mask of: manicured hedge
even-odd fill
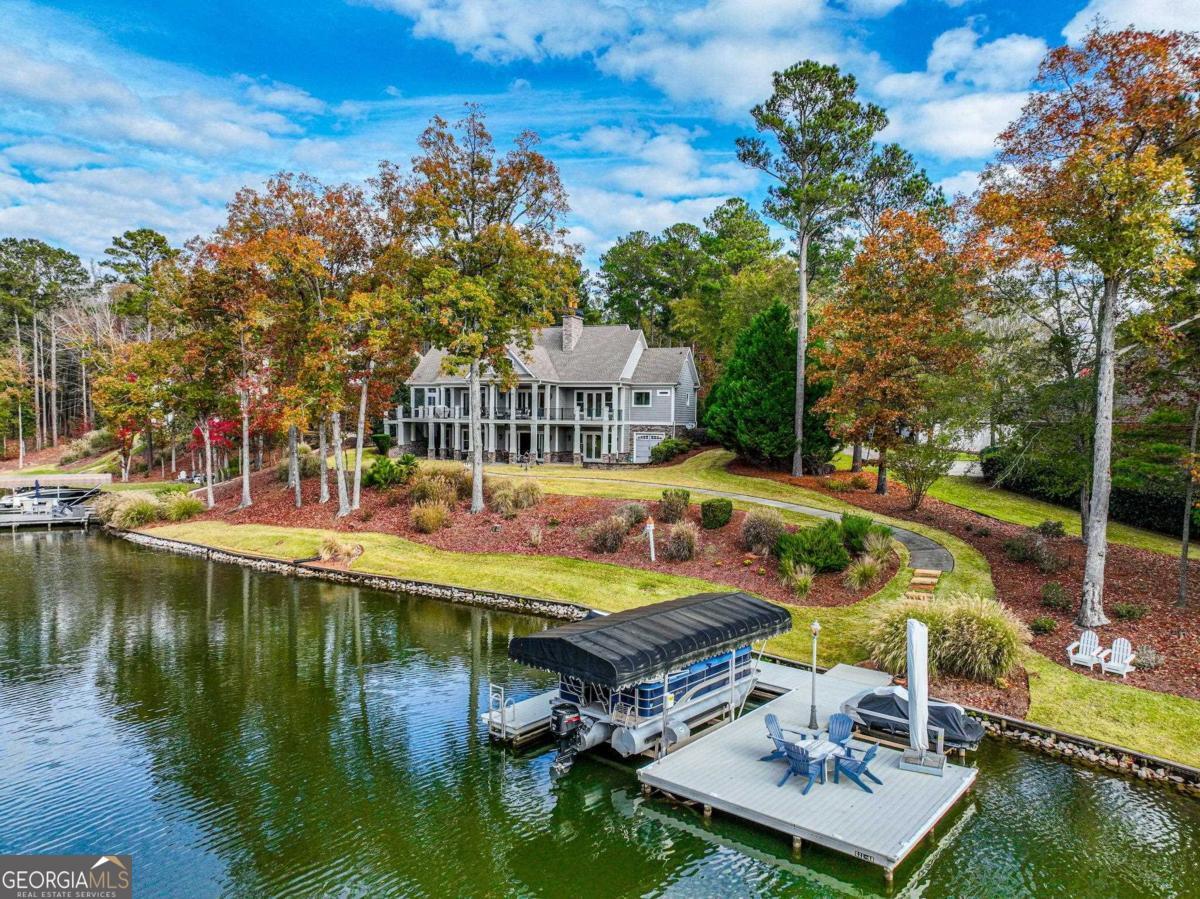
[[[1134,477],[1124,476],[1122,461],[1118,460],[1114,465],[1114,475],[1109,506],[1109,519],[1176,537],[1181,531],[1184,508],[1184,483],[1173,485],[1144,479],[1141,487],[1133,487]],[[1078,486],[1069,482],[1052,462],[1030,454],[1024,454],[1017,460],[1018,446],[987,447],[981,454],[981,466],[985,479],[1014,492],[1040,499],[1075,510],[1079,508]],[[1200,528],[1200,509],[1193,512],[1193,529]]]

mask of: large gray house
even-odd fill
[[[482,428],[486,461],[512,461],[520,457],[553,462],[597,463],[646,462],[655,443],[696,425],[699,378],[691,349],[649,347],[642,332],[623,325],[585,326],[580,316],[565,315],[561,325],[539,330],[529,351],[509,350],[518,381],[514,389],[504,390],[496,381],[485,379],[482,385]],[[400,450],[432,457],[466,459],[469,451],[469,399],[465,376],[442,371],[443,352],[434,348],[423,355],[409,380],[411,408],[399,407],[393,424]]]

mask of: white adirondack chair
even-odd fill
[[[1102,670],[1106,673],[1119,674],[1124,678],[1128,673],[1134,670],[1133,661],[1136,655],[1133,651],[1129,640],[1125,638],[1117,638],[1114,642],[1111,650],[1104,650],[1102,654],[1104,658],[1101,663]]]
[[[1107,651],[1102,651],[1099,644],[1099,637],[1091,630],[1086,630],[1080,635],[1080,639],[1070,644],[1066,649],[1070,664],[1085,666],[1092,670],[1097,665],[1103,665]]]

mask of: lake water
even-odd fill
[[[546,626],[538,619],[479,611],[426,600],[270,575],[142,549],[100,535],[28,534],[2,538],[0,553],[0,853],[132,853],[138,896],[338,894],[380,896],[826,896],[883,894],[880,871],[813,847],[794,858],[781,836],[641,798],[631,764],[601,756],[584,757],[565,780],[551,783],[549,745],[518,753],[491,746],[478,720],[490,678],[522,692],[548,686],[549,676],[517,667],[505,658],[509,637]],[[900,868],[894,894],[921,896],[1200,896],[1200,803],[1172,792],[990,743],[975,758],[981,770],[976,789],[939,830],[939,838]]]

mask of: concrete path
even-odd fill
[[[916,569],[928,569],[948,572],[954,570],[954,557],[944,546],[925,536],[901,527],[889,524],[895,538],[908,549],[910,557],[909,567]],[[790,502],[732,492],[696,487],[686,487],[693,493],[726,498],[761,505],[829,520],[840,520],[841,513]],[[562,480],[577,480],[604,483],[622,483],[660,489],[678,488],[679,484],[660,483],[629,479],[607,478],[567,477]],[[527,474],[536,477],[539,472],[532,470]],[[545,473],[542,477],[554,477],[553,473]]]

